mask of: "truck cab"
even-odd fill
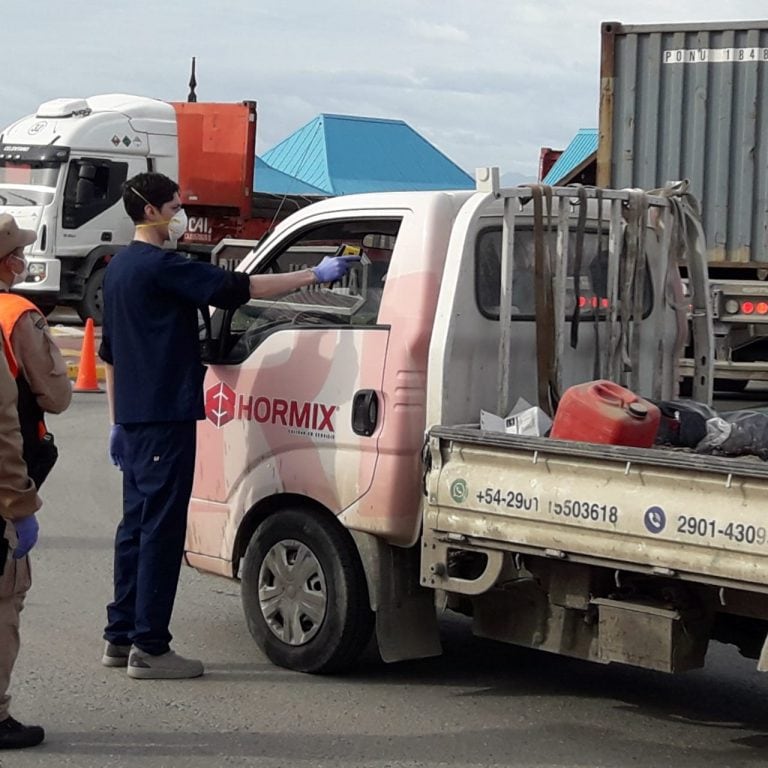
[[[153,169],[173,176],[177,175],[175,114],[172,106],[155,100],[119,94],[86,98],[58,99],[41,104],[35,112],[6,128],[0,135],[0,211],[13,215],[21,226],[36,230],[39,239],[26,250],[30,277],[16,289],[46,310],[60,303],[74,303],[83,317],[100,316],[101,282],[104,267],[115,248],[130,241],[134,227],[121,208],[122,183],[136,173]]]
[[[417,532],[419,457],[423,443],[427,354],[448,240],[456,216],[470,192],[346,196],[343,205],[320,202],[293,216],[238,267],[247,272],[280,272],[311,267],[343,245],[361,249],[362,260],[341,283],[299,291],[275,300],[253,300],[234,312],[215,311],[212,320],[218,348],[205,383],[207,419],[199,427],[200,450],[190,525],[188,561],[232,577],[240,559],[232,556],[249,538],[247,531],[260,516],[245,514],[265,503],[271,505],[299,494],[405,546],[414,543]]]

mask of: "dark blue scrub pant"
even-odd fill
[[[156,655],[167,652],[172,638],[169,627],[183,555],[188,505],[192,488],[196,442],[196,421],[125,424],[125,448],[123,459],[123,517],[116,532],[114,570],[114,601],[107,606],[108,622],[104,636],[109,642],[120,645],[134,645],[145,652]]]

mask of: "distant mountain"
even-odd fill
[[[518,186],[519,185],[532,183],[536,181],[535,175],[524,174],[517,172],[508,172],[501,175],[500,180],[502,185],[508,187]]]

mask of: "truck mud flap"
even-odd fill
[[[442,654],[434,592],[419,586],[419,547],[403,548],[392,546],[372,535],[356,531],[350,531],[358,549],[367,579],[371,607],[376,617],[376,636],[381,657],[387,663],[405,660],[433,657]]]

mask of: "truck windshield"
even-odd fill
[[[61,164],[57,162],[39,162],[0,160],[0,205],[18,206],[43,205],[50,201],[52,193],[40,189],[41,187],[53,190],[57,185]]]

